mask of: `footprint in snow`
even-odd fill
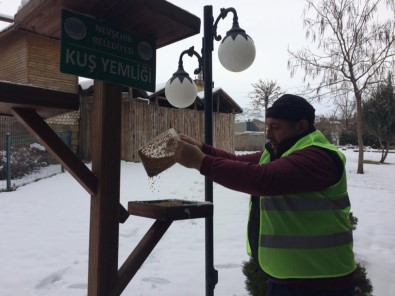
[[[163,278],[155,277],[150,277],[148,278],[143,278],[142,281],[147,282],[153,283],[154,284],[168,284],[171,282]]]
[[[85,283],[75,283],[77,284],[72,284],[67,287],[70,289],[81,289],[83,290],[87,289],[88,285]]]
[[[37,284],[35,288],[38,290],[44,289],[54,285],[57,282],[61,281],[63,277],[63,276],[67,271],[70,268],[66,267],[68,268],[65,268],[55,272],[44,278]]]

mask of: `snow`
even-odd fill
[[[18,10],[19,10],[29,2],[31,0],[21,0],[21,2],[18,8]]]
[[[83,77],[80,77],[79,81],[80,87],[81,85],[82,90],[86,90],[94,84],[94,80],[92,79],[87,78]],[[166,84],[166,82],[161,82],[163,83],[157,83],[155,87],[155,92],[157,92],[165,88]],[[152,95],[154,93],[152,92],[147,92],[148,95]]]
[[[29,145],[31,146],[29,147],[34,148],[38,150],[43,151],[47,150],[45,148],[45,147],[40,144],[36,143],[33,143]]]
[[[5,19],[5,20],[9,20],[10,21],[14,19],[15,18],[11,15],[3,13],[0,12],[0,20]]]
[[[60,173],[62,170],[62,168],[60,164],[52,164],[47,166],[41,167],[39,171],[36,171],[31,173],[27,176],[25,178],[15,179],[11,179],[11,188],[15,188],[26,185],[44,178],[47,178]],[[0,188],[6,190],[7,186],[6,180],[1,180],[0,183]],[[2,197],[2,192],[0,192],[0,201]]]
[[[93,86],[94,82],[94,80],[92,79],[80,78],[79,81],[80,87],[81,85],[82,90],[86,90],[90,87]]]
[[[0,296],[22,295],[27,296],[78,296],[87,294],[88,253],[90,196],[67,172],[20,187],[15,192],[0,192]],[[357,261],[363,263],[374,286],[374,296],[391,296],[395,288],[394,276],[395,272],[395,183],[393,179],[395,172],[395,153],[389,155],[387,165],[364,164],[365,175],[357,175],[357,153],[346,150],[349,191],[353,212],[359,221],[354,236]],[[205,294],[204,219],[193,219],[174,222],[128,286],[122,295],[167,296],[183,295],[200,296]],[[219,185],[214,185],[214,256],[215,266],[219,273],[219,281],[215,289],[215,296],[245,296],[244,276],[241,269],[242,263],[248,259],[245,250],[245,242],[248,200],[248,195],[229,190]],[[121,202],[126,208],[128,201],[137,200],[170,199],[204,200],[204,178],[196,171],[175,165],[154,179],[148,179],[141,163],[122,162],[121,183]],[[119,266],[121,265],[151,225],[153,219],[131,216],[120,228]],[[379,153],[367,152],[365,158],[379,160]]]

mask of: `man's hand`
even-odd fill
[[[201,164],[205,156],[205,155],[197,145],[186,141],[181,136],[181,140],[177,142],[177,147],[175,153],[175,161],[188,168],[194,168],[198,170],[200,170]]]
[[[196,146],[197,146],[201,151],[203,147],[203,143],[198,141],[193,138],[189,136],[184,134],[180,134],[180,139],[188,143]]]

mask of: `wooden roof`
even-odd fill
[[[216,112],[225,113],[234,113],[238,114],[243,112],[243,110],[223,89],[219,87],[215,87],[212,92],[213,96],[213,107]],[[203,101],[204,101],[204,91],[198,93],[198,97]]]
[[[51,0],[31,0],[15,14],[14,21],[14,27],[17,29],[22,29],[53,38],[61,39],[61,9],[66,8],[74,11],[92,16],[98,19],[112,24],[129,32],[137,35],[151,38],[156,41],[157,48],[162,47],[199,33],[200,31],[200,18],[164,0],[59,0],[55,1]]]

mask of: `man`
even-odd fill
[[[314,127],[315,110],[303,97],[287,94],[276,100],[266,113],[267,138],[270,142],[266,146],[263,152],[244,155],[235,155],[198,142],[182,134],[176,150],[176,161],[185,167],[198,169],[201,174],[228,188],[247,193],[251,195],[248,229],[248,251],[257,265],[268,277],[268,296],[304,295],[325,296],[323,295],[349,296],[354,295],[355,270],[356,266],[353,255],[351,225],[349,219],[350,203],[348,199],[344,155],[334,146]]]

